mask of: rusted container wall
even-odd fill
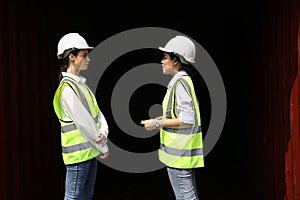
[[[279,0],[267,1],[261,3],[260,16],[256,30],[257,44],[254,55],[255,63],[255,78],[251,102],[252,100],[251,125],[251,134],[249,135],[250,145],[248,149],[250,155],[249,166],[255,181],[268,200],[281,200],[287,198],[287,193],[288,189],[300,187],[294,183],[287,183],[292,180],[286,179],[286,169],[293,166],[286,163],[288,147],[288,144],[291,138],[290,115],[290,100],[292,88],[297,72],[297,46],[298,20],[299,6],[297,0],[289,0],[287,1]],[[293,197],[288,200],[297,200]]]
[[[288,143],[286,154],[286,189],[287,187],[286,196],[286,200],[296,200],[300,199],[300,185],[299,187],[300,179],[300,129],[299,131],[300,124],[299,117],[300,111],[299,107],[300,103],[299,99],[300,91],[300,80],[299,82],[300,68],[300,22],[298,22],[298,70],[297,75],[294,81],[293,87],[291,92],[290,107],[290,123],[291,127],[290,132],[290,137]]]
[[[52,77],[57,77],[54,73],[55,50],[53,44],[57,43],[48,32],[41,2],[37,0],[14,0],[10,1],[0,1],[0,65],[1,69],[0,76],[0,132],[0,156],[2,160],[0,167],[0,189],[1,199],[62,199],[64,179],[64,167],[61,159],[59,139],[57,132],[59,128],[52,109],[52,99],[56,82]],[[290,112],[291,102],[298,100],[291,101],[291,93],[296,77],[298,65],[297,57],[298,25],[299,6],[297,0],[266,0],[259,3],[260,8],[254,11],[258,18],[253,35],[253,51],[246,64],[251,63],[254,76],[251,81],[253,90],[249,92],[250,105],[249,134],[247,138],[248,144],[247,151],[249,159],[248,165],[253,179],[268,200],[299,200],[294,197],[300,185],[296,185],[290,170],[293,166],[297,153],[297,144],[290,150],[289,145],[292,137],[297,128],[292,129]],[[292,124],[297,125],[297,121]]]
[[[57,137],[57,122],[50,119],[53,114],[52,106],[53,84],[56,81],[50,80],[51,74],[55,73],[54,67],[51,61],[55,60],[54,50],[50,44],[54,43],[47,34],[41,2],[34,0],[27,1],[22,0],[20,1],[0,1],[0,41],[1,45],[0,52],[0,91],[1,95],[0,100],[0,128],[1,132],[0,137],[0,155],[1,159],[0,172],[0,189],[1,199],[62,199],[63,189],[59,184],[63,184],[64,176],[60,174],[62,165],[59,148],[59,137]]]

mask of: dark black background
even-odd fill
[[[113,35],[129,29],[152,26],[173,29],[188,35],[202,45],[209,54],[216,64],[223,78],[227,96],[227,116],[223,131],[217,144],[205,159],[205,167],[197,170],[197,181],[200,199],[261,199],[259,192],[249,176],[244,146],[247,142],[244,136],[249,134],[245,126],[247,115],[251,106],[248,101],[248,96],[251,84],[250,80],[256,77],[251,77],[252,63],[254,62],[253,53],[256,49],[256,24],[260,18],[259,9],[255,1],[229,1],[223,2],[211,1],[207,2],[199,1],[141,1],[137,2],[121,1],[89,2],[91,1],[69,2],[56,0],[45,3],[46,7],[45,13],[47,26],[52,36],[51,41],[48,48],[55,50],[50,58],[56,61],[56,46],[60,37],[69,32],[78,32],[86,38],[89,45],[94,46]],[[155,199],[159,200],[174,199],[165,169],[142,174],[135,174],[122,172],[112,169],[100,164],[95,190],[95,199],[127,200],[132,199]],[[121,69],[111,66],[101,81],[107,85],[107,91],[97,91],[97,97],[103,97],[100,107],[107,119],[110,129],[110,139],[123,148],[138,152],[152,150],[158,147],[158,138],[154,137],[146,140],[131,138],[121,132],[115,123],[110,113],[110,92],[115,82],[128,69]],[[137,92],[130,105],[133,119],[137,123],[143,116],[139,113],[141,108],[161,99],[165,88],[156,88],[152,85]],[[125,66],[146,63],[150,60],[160,63],[160,54],[154,50],[133,52],[116,61],[115,66],[121,61]],[[204,126],[209,124],[209,100],[208,95],[204,94],[205,98],[200,102],[203,111],[202,115]],[[140,97],[146,94],[148,89],[157,95],[145,103]],[[134,108],[135,104],[142,106]],[[58,186],[63,188],[63,182]],[[59,181],[64,181],[63,176]],[[60,166],[63,172],[64,167]]]

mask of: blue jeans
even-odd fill
[[[175,194],[176,200],[198,200],[198,196],[197,191],[195,179],[195,173],[193,169],[179,169],[171,168],[167,167],[168,174],[173,190]]]
[[[65,191],[65,195],[64,200],[92,200],[94,192],[94,187],[96,178],[97,170],[97,161],[95,158],[90,160],[80,163],[70,165],[66,165],[66,174]]]

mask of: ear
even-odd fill
[[[175,60],[173,62],[176,67],[179,63],[177,59],[173,59]]]
[[[74,62],[72,61],[74,61],[74,57],[75,57],[71,52],[68,57],[70,61]]]

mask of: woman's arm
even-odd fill
[[[176,106],[178,117],[173,119],[167,119],[163,120],[159,117],[155,119],[144,120],[140,123],[147,129],[145,130],[153,130],[156,128],[160,128],[164,127],[169,128],[174,128],[178,129],[183,128],[191,128],[194,123],[194,119],[195,111],[193,110],[192,101],[191,97],[189,96],[187,92],[184,88],[182,84],[178,84],[176,88],[176,93],[175,98],[176,96],[177,108]]]
[[[98,114],[98,118],[100,125],[99,134],[99,138],[95,141],[98,143],[104,145],[107,141],[107,137],[109,132],[108,129],[108,125],[106,120],[103,114],[100,110],[99,108]]]
[[[188,128],[192,127],[192,124],[185,123],[181,121],[177,118],[171,119],[167,119],[163,120],[158,118],[154,119],[143,120],[142,119],[141,124],[144,125],[145,129],[150,131],[155,129],[158,128],[164,128],[162,127],[170,128],[174,128],[178,129],[183,128]]]
[[[72,89],[68,86],[66,86],[62,92],[62,96],[61,101],[62,107],[65,113],[70,116],[70,117],[74,122],[76,126],[83,135],[94,145],[99,136],[99,131],[94,120],[92,118],[90,114],[79,100],[78,98]],[[101,146],[96,144],[96,148],[103,153],[107,152],[109,148],[105,145]]]

